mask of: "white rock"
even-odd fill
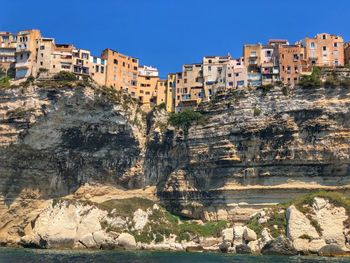
[[[148,222],[148,216],[149,216],[147,212],[146,212],[141,209],[139,209],[135,211],[133,217],[134,225],[134,229],[137,230],[142,230]]]
[[[250,248],[253,253],[259,253],[261,249],[261,244],[260,240],[254,240],[256,241],[251,241],[247,244],[249,248]]]
[[[287,221],[287,237],[291,239],[292,241],[297,239],[304,235],[306,235],[314,239],[318,239],[319,235],[316,230],[310,223],[309,219],[302,213],[293,205],[288,208],[286,213]]]
[[[244,240],[250,242],[248,241],[253,241],[257,240],[257,236],[255,232],[251,229],[247,227],[244,229],[243,236]]]
[[[160,209],[158,205],[156,204],[153,205],[153,210],[159,210]]]
[[[136,248],[136,243],[135,238],[131,235],[127,233],[121,233],[117,239],[118,245],[119,246],[128,249],[132,249]]]
[[[344,226],[343,222],[348,218],[346,212],[345,208],[341,207],[336,207],[323,198],[315,198],[313,206],[315,214],[315,218],[320,226],[322,230],[322,237],[326,242],[328,244],[335,244],[339,246],[343,249],[346,249],[345,246],[346,239],[344,233]]]
[[[233,241],[234,246],[241,245],[243,242],[243,235],[245,228],[245,227],[241,225],[237,225],[233,227],[233,231],[234,243]]]
[[[227,242],[231,243],[233,240],[234,239],[233,228],[227,228],[222,231],[223,242]]]

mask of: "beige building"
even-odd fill
[[[143,68],[145,67],[141,67],[139,73],[137,77],[137,87],[134,89],[128,90],[128,93],[133,97],[138,99],[142,104],[144,109],[147,110],[151,109],[157,101],[154,101],[154,96],[156,96],[156,91],[159,78],[158,74],[152,74],[148,71]]]
[[[166,110],[169,112],[173,112],[175,111],[175,107],[176,89],[176,80],[177,74],[175,73],[171,73],[167,75],[166,92]]]
[[[124,55],[118,52],[111,49],[105,49],[102,53],[101,58],[106,60],[107,68],[106,75],[106,79],[105,86],[112,87],[118,90],[122,90],[128,92],[136,92],[137,86],[137,77],[138,75],[139,59]]]
[[[260,44],[248,44],[244,45],[243,50],[243,55],[245,64],[247,68],[247,79],[248,81],[247,86],[260,86],[262,83],[261,79],[261,75],[262,55],[263,45],[259,43]]]
[[[14,69],[15,67],[15,63],[16,49],[17,43],[16,36],[9,32],[0,32],[0,68],[6,72],[7,74],[10,68]]]
[[[178,112],[186,108],[192,108],[196,106],[201,102],[206,100],[207,97],[205,93],[203,82],[203,67],[201,63],[197,64],[187,64],[183,65],[182,71],[181,73],[177,73],[176,78],[175,106],[175,111]],[[209,97],[213,94],[208,93]]]
[[[40,31],[34,29],[32,30],[27,30],[18,32],[16,40],[16,78],[20,78],[32,76],[36,76],[38,69],[36,65],[37,51],[37,45],[38,41],[41,37]]]
[[[306,38],[300,42],[305,49],[305,57],[311,65],[315,66],[324,67],[329,67],[344,66],[344,42],[342,36],[333,35],[326,33],[317,34],[314,38]]]

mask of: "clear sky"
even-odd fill
[[[306,36],[313,36],[317,33],[326,32],[337,34],[342,34],[346,41],[350,41],[350,0],[344,0],[286,0],[131,0],[0,0],[0,31],[10,31],[15,32],[22,29],[37,28],[41,30],[44,36],[56,38],[56,43],[71,43],[80,48],[90,49],[94,55],[99,55],[102,50],[108,47],[129,55],[140,58],[140,63],[158,67],[162,77],[171,72],[181,71],[181,64],[199,62],[204,55],[224,55],[228,53],[235,57],[241,56],[243,43],[265,42],[270,38],[287,38],[292,43]]]

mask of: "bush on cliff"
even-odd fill
[[[65,71],[60,71],[60,72],[56,74],[53,78],[56,80],[61,81],[73,81],[77,80],[76,76],[73,73]]]
[[[6,76],[4,76],[0,78],[0,88],[6,88],[10,87],[10,77]]]
[[[318,67],[314,67],[311,75],[305,76],[302,77],[298,84],[300,87],[305,88],[316,88],[321,87],[322,83],[321,79],[320,78],[320,70]]]
[[[180,128],[181,128],[185,131],[188,131],[189,127],[190,128],[193,123],[201,121],[203,118],[202,114],[198,112],[196,112],[190,109],[186,109],[178,113],[174,113],[170,115],[169,119],[169,123],[175,127]]]

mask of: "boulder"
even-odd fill
[[[326,242],[328,244],[332,244],[340,246],[341,248],[345,248],[346,238],[344,234],[344,226],[343,222],[348,218],[345,208],[341,207],[337,207],[335,206],[327,200],[323,198],[314,198],[313,208],[315,213],[315,218],[322,230],[322,237]]]
[[[136,242],[134,236],[130,235],[132,234],[125,233],[123,233],[119,235],[117,239],[118,246],[127,249],[132,249],[136,248]]]
[[[230,242],[230,244],[233,240],[234,239],[233,228],[227,228],[223,230],[222,233],[223,242]]]
[[[92,234],[90,234],[90,233],[86,235],[79,240],[79,241],[84,247],[89,248],[95,248],[99,247],[96,243]]]
[[[247,244],[249,248],[250,248],[252,253],[260,253],[261,247],[261,240],[254,240],[256,241],[251,241]]]
[[[234,246],[236,246],[242,244],[243,244],[243,234],[246,227],[245,227],[241,225],[237,225],[233,227],[233,242]]]
[[[326,245],[325,241],[322,239],[317,239],[313,240],[303,239],[300,238],[293,241],[293,245],[296,250],[305,254],[307,254],[311,253],[316,254],[319,250],[321,248]]]
[[[250,242],[248,241],[253,241],[257,240],[257,236],[255,232],[249,228],[246,227],[244,230],[243,234],[243,238],[244,240]]]
[[[302,213],[293,205],[288,208],[286,212],[287,222],[287,237],[291,239],[291,240],[295,240],[301,237],[302,236],[306,236],[306,235],[312,238],[313,239],[318,239],[319,235],[315,228],[311,225],[309,219]]]
[[[269,232],[270,231],[266,228],[265,227],[262,231],[261,236],[261,241],[263,247],[267,242],[268,242],[273,239]]]
[[[237,245],[235,248],[237,254],[251,254],[251,252],[252,252],[250,247],[248,245],[242,244],[241,245]]]
[[[219,246],[219,250],[223,253],[228,253],[231,247],[231,243],[225,242],[221,243]]]
[[[329,257],[340,256],[347,254],[346,253],[341,247],[337,245],[336,245],[333,244],[324,246],[318,251],[318,255],[321,256],[325,256]]]
[[[267,255],[296,255],[298,254],[297,250],[293,247],[293,245],[290,240],[284,237],[281,236],[268,242],[261,250],[262,254]]]
[[[141,209],[137,209],[134,213],[133,217],[134,225],[134,229],[137,230],[142,230],[148,222],[148,213],[146,212]]]

